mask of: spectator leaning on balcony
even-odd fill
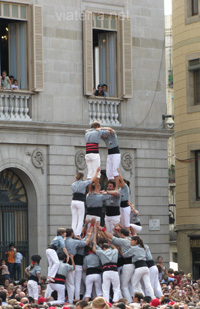
[[[12,84],[8,76],[7,77],[7,73],[6,71],[2,71],[2,76],[0,77],[1,81],[1,88],[5,90],[12,90]]]

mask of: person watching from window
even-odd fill
[[[19,90],[18,82],[17,79],[14,79],[12,86],[12,89],[15,90]]]
[[[109,97],[107,90],[107,88],[108,88],[106,84],[104,84],[103,83],[102,88],[104,95],[104,97]]]
[[[102,84],[99,84],[98,86],[98,90],[96,90],[95,95],[96,96],[104,96],[104,93],[102,89]]]
[[[1,82],[1,88],[4,90],[12,90],[12,84],[8,76],[7,77],[7,73],[6,71],[2,71]]]
[[[12,75],[10,75],[9,78],[12,84],[14,83],[14,76]]]

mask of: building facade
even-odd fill
[[[46,270],[47,264],[45,250],[59,226],[71,227],[71,185],[77,170],[82,170],[86,175],[86,165],[84,159],[84,133],[93,120],[99,120],[101,124],[113,127],[117,132],[122,156],[121,169],[123,176],[131,181],[131,200],[139,211],[143,227],[142,236],[145,242],[149,244],[155,258],[159,255],[163,255],[165,263],[169,262],[168,184],[167,142],[170,135],[169,130],[163,128],[162,116],[166,111],[165,84],[164,10],[162,1],[154,0],[149,3],[145,1],[105,0],[101,1],[96,0],[20,1],[1,1],[0,20],[2,32],[1,51],[1,70],[5,69],[18,80],[21,90],[12,92],[1,89],[0,112],[0,173],[1,185],[0,189],[1,251],[2,255],[11,240],[16,242],[16,246],[28,256],[38,252],[42,257],[42,265]],[[108,85],[109,98],[93,96],[93,90],[99,83]],[[107,151],[102,141],[100,147],[102,174],[105,173]]]
[[[199,222],[200,214],[199,183],[200,179],[199,168],[200,130],[199,124],[200,112],[200,17],[200,1],[179,1],[175,0],[173,3],[173,59],[174,85],[174,93],[175,133],[176,174],[176,193],[178,244],[178,258],[179,268],[187,272],[192,272],[195,279],[199,277],[200,273],[200,226]]]

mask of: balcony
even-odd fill
[[[93,121],[98,121],[103,125],[121,126],[119,119],[120,100],[119,99],[111,98],[96,97],[89,99],[89,121],[90,125]]]
[[[9,121],[32,121],[31,117],[30,116],[30,110],[31,96],[30,92],[24,91],[14,91],[0,90],[0,120]]]

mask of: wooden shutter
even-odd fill
[[[33,69],[34,73],[33,80],[33,90],[38,92],[43,91],[44,85],[44,78],[43,57],[43,33],[42,12],[42,7],[38,5],[33,5]]]
[[[92,12],[85,11],[83,17],[83,47],[84,67],[84,95],[92,95],[93,85],[94,87],[93,76],[93,37],[92,18]]]
[[[122,26],[121,30],[122,36],[122,63],[123,79],[122,81],[123,85],[122,89],[123,91],[123,97],[126,98],[132,98],[133,94],[133,86],[132,65],[132,39],[131,26],[131,22],[130,18],[124,18],[121,22],[121,26]]]

